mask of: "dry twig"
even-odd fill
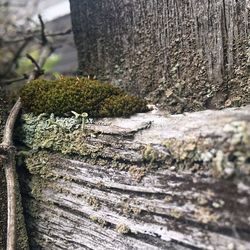
[[[8,80],[1,81],[1,84],[5,86],[8,85],[12,84],[13,83],[23,81],[28,79],[29,78],[27,74],[23,74],[23,76],[21,77],[16,78],[12,79],[8,79]]]
[[[26,40],[33,40],[39,37],[40,37],[40,31],[35,31],[30,35],[28,35],[24,37],[16,39],[6,40],[7,39],[0,38],[0,42],[3,44],[12,44],[19,43]],[[48,37],[53,37],[69,35],[72,31],[71,29],[66,29],[66,30],[61,32],[55,33],[45,33],[45,35],[48,39]]]

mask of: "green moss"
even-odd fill
[[[81,113],[86,112],[91,117],[110,117],[129,116],[138,112],[144,112],[148,111],[145,100],[133,96],[129,96],[122,90],[109,84],[87,79],[88,78],[70,78],[62,77],[55,80],[49,80],[41,79],[35,80],[23,87],[21,91],[21,98],[25,111],[32,112],[35,114],[48,113],[53,113],[56,115],[62,116],[69,112],[74,111],[81,114]]]
[[[116,96],[112,96],[106,99],[101,107],[100,112],[99,112],[101,117],[110,117],[123,116],[127,117],[135,113],[148,111],[147,110],[145,101],[142,100],[134,96],[129,96],[125,94],[121,94]]]

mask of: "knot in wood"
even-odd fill
[[[4,144],[0,144],[0,159],[1,161],[6,160],[11,157],[13,157],[14,154],[15,156],[16,150],[14,146],[4,145],[6,144]]]

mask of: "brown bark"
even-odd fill
[[[165,0],[154,1],[150,0],[109,0],[105,1],[99,0],[94,1],[88,0],[71,0],[72,22],[76,45],[78,49],[79,69],[84,75],[96,75],[99,79],[109,81],[123,87],[132,93],[150,97],[152,101],[157,102],[174,113],[177,112],[199,110],[206,108],[240,105],[250,102],[248,77],[247,54],[249,29],[249,11],[246,1],[225,0],[203,0],[199,1],[189,0],[185,1]],[[187,98],[187,103],[181,103],[172,96],[171,91],[182,98]]]

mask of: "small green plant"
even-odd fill
[[[138,97],[128,95],[128,94],[119,88],[106,83],[101,83],[98,81],[85,78],[71,77],[61,77],[54,80],[37,79],[24,86],[21,91],[21,98],[24,108],[27,112],[31,112],[37,115],[43,113],[53,113],[59,116],[63,116],[67,113],[72,114],[72,110],[74,115],[79,114],[83,120],[83,127],[87,113],[89,117],[116,117],[123,116],[127,117],[135,113],[148,111],[147,105],[146,101]]]

